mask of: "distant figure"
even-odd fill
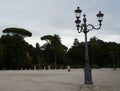
[[[51,69],[49,64],[48,66],[48,70],[50,70]]]
[[[72,71],[70,70],[70,66],[68,64],[67,70],[68,68],[68,72]]]

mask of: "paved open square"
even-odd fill
[[[84,84],[84,70],[82,69],[71,69],[71,72],[69,72],[66,70],[32,70],[8,71],[0,71],[0,91],[120,91],[120,69],[115,70],[115,71],[112,69],[94,69],[92,70],[93,80],[94,84],[89,87],[89,85],[86,89],[86,86]]]

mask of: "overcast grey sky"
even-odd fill
[[[88,39],[94,36],[95,36],[105,41],[112,41],[120,43],[120,37],[119,39],[120,31],[120,17],[119,19],[120,13],[120,0],[0,0],[0,31],[0,35],[3,35],[2,30],[9,27],[14,27],[23,28],[28,30],[33,33],[32,37],[26,38],[26,41],[35,46],[36,42],[38,42],[41,46],[44,42],[43,43],[39,38],[43,36],[49,34],[54,35],[52,34],[57,34],[61,37],[62,41],[62,43],[68,47],[69,47],[73,44],[73,40],[78,37],[79,41],[84,41],[84,37],[83,33],[79,34],[77,32],[74,21],[75,20],[75,16],[74,11],[77,7],[78,5],[82,10],[84,12],[81,12],[86,14],[88,23],[90,23],[96,26],[97,27],[98,26],[98,22],[96,16],[96,15],[100,10],[105,16],[103,22],[102,28],[100,31],[96,31],[94,30],[88,33]]]

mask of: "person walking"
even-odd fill
[[[68,64],[67,70],[68,68],[68,72],[72,71],[70,70],[70,66]]]

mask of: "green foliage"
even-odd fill
[[[45,40],[49,43],[51,43],[51,42],[53,38],[53,36],[51,35],[48,35],[41,37],[41,40]]]
[[[77,38],[75,38],[74,41],[73,46],[79,46],[80,43],[79,42]]]
[[[91,66],[94,68],[107,67],[113,67],[113,58],[115,62],[114,63],[116,67],[120,67],[119,64],[120,66],[120,44],[118,44],[114,42],[105,42],[96,38],[97,37],[93,37],[93,39],[92,37],[88,43],[89,57]],[[72,47],[69,49],[67,54],[72,61],[73,66],[74,65],[78,64],[80,65],[84,65],[85,53],[84,44],[83,42],[79,43],[77,39],[75,39]],[[112,55],[111,53],[112,51]]]
[[[26,36],[27,36],[31,37],[32,35],[32,33],[22,28],[7,28],[3,30],[3,33],[11,34],[9,33],[14,34],[18,34],[25,37]]]
[[[1,70],[4,66],[4,63],[6,55],[6,49],[4,44],[0,41],[0,68]]]
[[[85,55],[84,50],[84,43],[79,43],[79,45],[77,47],[76,45],[71,47],[68,51],[67,54],[71,60],[71,65],[84,65],[84,53]]]
[[[51,36],[53,35],[46,35],[42,37],[41,36],[41,40],[47,40],[47,43],[46,43],[41,47],[44,48],[43,52],[43,56],[44,62],[45,60],[47,64],[52,65],[58,65],[67,64],[69,59],[66,54],[67,48],[66,46],[61,43],[61,37],[60,39],[59,35],[58,35],[54,34],[56,35]]]
[[[62,44],[60,36],[56,34],[54,35],[46,35],[42,37],[41,36],[41,40],[45,40],[47,42],[41,46],[37,43],[36,42],[36,47],[32,47],[34,46],[28,44],[24,39],[25,36],[31,36],[32,34],[28,31],[24,29],[18,28],[8,28],[4,30],[3,29],[3,33],[7,33],[7,35],[2,35],[0,39],[0,69],[28,69],[33,68],[36,66],[37,69],[45,68],[44,67],[48,68],[49,64],[53,70],[54,68],[59,69],[64,69],[69,65],[73,68],[82,68],[84,67],[85,57],[85,43],[83,42],[79,42],[78,39],[74,39],[73,46],[69,49],[64,45]],[[95,37],[92,37],[88,42],[88,46],[90,63],[93,68],[110,67],[120,67],[120,44],[118,44],[114,42],[105,42]],[[114,66],[113,64],[114,62]]]
[[[29,50],[31,50],[33,49],[29,47],[31,46],[26,42],[25,43],[24,36],[31,36],[31,33],[28,31],[24,29],[18,28],[8,28],[2,31],[5,33],[7,33],[7,35],[2,35],[1,39],[0,40],[0,47],[1,45],[0,54],[1,58],[0,60],[4,60],[2,61],[4,62],[0,61],[1,62],[0,65],[2,64],[2,68],[9,69],[18,69],[27,68],[31,66],[32,62],[32,58],[31,56],[27,54]]]

